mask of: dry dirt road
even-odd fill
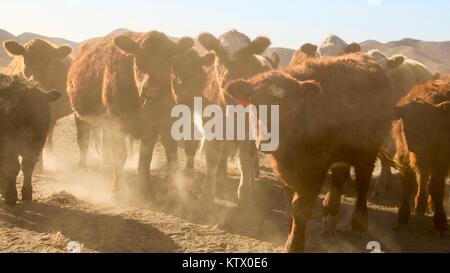
[[[289,209],[284,191],[278,186],[266,160],[262,160],[264,167],[256,188],[256,207],[250,211],[241,211],[235,207],[235,196],[239,175],[236,166],[232,161],[229,165],[229,178],[218,185],[220,194],[214,206],[207,208],[203,207],[196,201],[204,171],[204,164],[199,156],[195,175],[181,172],[167,174],[162,149],[158,146],[152,167],[152,179],[156,193],[151,203],[143,193],[136,178],[135,159],[128,162],[124,179],[124,195],[118,202],[111,202],[109,179],[102,175],[100,159],[93,148],[90,155],[89,169],[83,171],[76,169],[78,155],[72,116],[59,121],[55,134],[55,148],[52,156],[46,151],[45,162],[47,169],[44,173],[35,175],[34,182],[35,201],[31,203],[21,203],[16,206],[5,206],[0,195],[0,252],[67,252],[68,242],[75,241],[82,245],[82,252],[258,252],[281,252],[288,232],[289,224]],[[368,252],[367,244],[372,241],[379,241],[384,252],[450,252],[450,238],[440,238],[434,231],[430,217],[413,218],[409,226],[400,230],[395,228],[397,207],[400,191],[398,183],[393,184],[388,192],[377,198],[370,200],[370,232],[366,234],[356,234],[350,231],[350,226],[354,200],[353,186],[349,183],[343,203],[336,237],[332,238],[322,235],[323,228],[320,216],[320,200],[318,200],[314,219],[309,222],[307,252]],[[181,166],[183,166],[183,152],[180,152]]]

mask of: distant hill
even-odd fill
[[[363,50],[366,51],[373,49],[378,49],[388,56],[399,54],[405,55],[407,57],[421,62],[430,68],[433,72],[450,73],[450,41],[444,42],[429,42],[407,38],[402,40],[390,42],[384,44],[374,40],[369,40],[361,43]]]
[[[381,43],[375,40],[369,40],[361,43],[363,50],[366,51],[377,48],[389,56],[397,54],[402,54],[409,58],[414,59],[423,63],[429,67],[433,72],[450,73],[450,41],[446,42],[430,42],[407,38],[402,40],[385,43]],[[21,43],[25,43],[34,38],[39,38],[47,40],[57,45],[64,44],[68,44],[73,48],[75,53],[80,44],[63,38],[52,37],[48,37],[33,33],[26,32],[16,36],[4,30],[0,29],[0,45],[3,41],[12,39]],[[277,52],[280,57],[280,67],[284,67],[288,65],[295,51],[294,49],[277,47],[268,49],[265,55],[270,56],[273,52]],[[0,47],[0,69],[8,65],[10,58],[2,47]],[[111,32],[110,34],[118,34],[130,31],[130,30],[122,27]],[[195,48],[203,54],[204,50],[200,44],[196,40]],[[179,39],[175,37],[169,37],[175,41]]]

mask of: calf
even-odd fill
[[[196,50],[192,49],[184,55],[174,58],[173,65],[173,81],[172,85],[177,102],[184,105],[187,105],[190,109],[194,109],[194,97],[202,97],[202,92],[206,85],[208,77],[208,72],[204,69],[211,66],[215,60],[215,54],[209,53],[202,56],[199,55]],[[184,142],[187,159],[186,166],[186,170],[193,171],[194,169],[194,159],[199,145],[199,141],[194,140],[190,140]],[[191,119],[195,124],[195,115]],[[192,127],[196,126],[192,123]]]
[[[37,82],[44,88],[48,90],[55,89],[62,91],[61,97],[57,102],[50,104],[50,114],[51,120],[50,131],[48,135],[48,148],[53,149],[53,131],[55,124],[59,119],[69,115],[73,112],[71,108],[68,96],[66,92],[67,74],[72,61],[70,54],[72,50],[68,45],[55,46],[41,39],[34,39],[23,45],[20,44],[15,41],[5,41],[3,45],[7,52],[14,57],[11,63],[6,69],[6,73],[12,75],[21,75],[27,79],[31,79]]]
[[[34,83],[30,82],[19,76],[7,76],[0,73],[0,168],[1,174],[0,178],[6,185],[6,191],[4,194],[6,204],[15,205],[18,199],[16,185],[16,181],[21,166],[24,177],[24,181],[22,189],[22,200],[27,201],[32,201],[32,174],[46,141],[48,133],[51,127],[50,102],[56,101],[61,95],[58,91],[52,91],[46,94],[41,87]],[[19,161],[19,157],[22,157],[22,162]]]
[[[403,186],[403,197],[398,217],[399,224],[403,225],[408,223],[410,217],[411,199],[417,184],[418,188],[415,204],[416,215],[424,215],[426,211],[428,198],[427,187],[431,197],[434,210],[434,225],[437,231],[444,233],[447,229],[447,218],[443,204],[445,192],[445,183],[450,167],[450,78],[445,78],[437,80],[431,80],[416,86],[396,105],[395,115],[398,120],[394,123],[393,134],[395,139],[400,166],[400,173]]]
[[[280,105],[280,144],[278,150],[270,154],[274,169],[291,196],[292,214],[292,228],[285,249],[290,252],[301,252],[305,250],[306,225],[311,216],[316,199],[323,185],[329,168],[336,163],[345,162],[355,167],[358,196],[352,224],[353,230],[362,232],[368,230],[367,194],[378,151],[389,130],[392,115],[393,103],[389,83],[385,74],[373,59],[363,54],[355,54],[347,56],[322,58],[309,60],[302,65],[282,71],[275,71],[259,75],[247,81],[242,80],[231,83],[227,88],[227,92],[234,100],[248,100],[257,105]]]
[[[245,35],[233,29],[217,38],[208,33],[204,33],[199,36],[199,41],[207,50],[216,52],[217,57],[213,67],[208,72],[208,76],[205,87],[202,91],[203,100],[207,104],[212,104],[219,105],[224,108],[226,106],[225,95],[225,89],[226,84],[233,80],[249,78],[259,73],[272,69],[271,63],[261,55],[269,46],[271,42],[268,38],[262,37],[258,37],[252,41]],[[204,180],[201,198],[204,202],[209,203],[213,202],[216,192],[216,182],[219,169],[220,170],[226,169],[227,150],[230,145],[239,148],[239,161],[241,173],[241,178],[238,193],[238,205],[247,205],[251,204],[252,190],[255,177],[256,153],[255,143],[251,141],[237,141],[233,143],[222,141],[208,141],[204,140],[202,146],[206,156],[206,175]]]

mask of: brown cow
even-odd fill
[[[216,52],[217,57],[213,69],[209,70],[207,83],[202,93],[205,104],[213,104],[225,107],[225,89],[226,84],[233,80],[249,78],[259,73],[272,69],[271,64],[267,59],[261,56],[271,43],[269,39],[264,37],[258,37],[252,41],[245,35],[233,29],[217,38],[208,33],[199,34],[199,41],[207,50]],[[216,192],[216,183],[218,171],[226,169],[226,157],[230,144],[239,149],[239,158],[241,174],[241,178],[238,193],[238,205],[245,205],[251,204],[252,190],[255,177],[256,146],[254,142],[246,141],[240,141],[233,144],[222,141],[203,141],[203,150],[206,156],[206,175],[203,183],[202,200],[208,203],[214,200]]]
[[[172,84],[176,98],[178,103],[189,106],[190,109],[194,109],[194,97],[202,97],[202,92],[206,85],[208,77],[208,73],[205,69],[205,67],[209,67],[215,62],[215,54],[211,53],[205,54],[204,56],[200,56],[196,50],[191,49],[187,54],[174,58],[173,65],[173,71],[174,75]],[[192,140],[190,141],[185,141],[185,152],[187,157],[186,170],[193,171],[194,169],[194,160],[200,141]],[[192,121],[194,121],[194,117],[192,117]]]
[[[141,140],[141,145],[139,163],[139,173],[144,182],[150,179],[150,166],[155,142],[161,133],[170,165],[176,161],[176,144],[170,135],[170,111],[174,102],[171,85],[171,63],[174,56],[185,54],[193,45],[193,40],[189,38],[183,38],[177,43],[170,40],[165,34],[155,31],[145,33],[128,33],[117,36],[113,35],[88,41],[81,48],[69,72],[68,93],[77,116],[78,136],[80,151],[80,163],[85,164],[87,147],[89,142],[89,133],[91,124],[103,128],[103,155],[105,164],[113,169],[113,190],[115,194],[119,193],[118,184],[126,158],[126,147],[124,141],[124,135],[130,135]]]
[[[0,73],[0,178],[6,185],[6,190],[4,194],[5,202],[12,205],[16,204],[18,199],[17,195],[16,180],[22,165],[24,180],[22,191],[22,200],[27,201],[32,201],[32,174],[44,146],[52,123],[49,103],[57,100],[62,95],[56,91],[52,91],[48,93],[43,92],[40,86],[19,76],[7,76]],[[18,157],[22,157],[21,163]]]
[[[403,198],[399,213],[399,224],[403,225],[408,223],[410,216],[410,202],[416,188],[418,188],[415,207],[416,215],[424,215],[426,211],[428,198],[427,187],[432,199],[432,203],[434,210],[434,225],[437,231],[444,233],[447,229],[447,218],[443,204],[445,192],[445,182],[450,166],[450,78],[444,78],[437,80],[430,80],[423,84],[415,86],[397,105],[395,115],[399,120],[394,123],[393,134],[396,141],[397,152],[401,166],[400,171],[403,187]]]
[[[19,44],[15,41],[5,41],[3,45],[7,52],[15,57],[6,69],[6,73],[10,75],[21,75],[28,79],[36,81],[47,90],[54,89],[63,91],[61,99],[50,105],[51,117],[51,125],[47,143],[49,148],[53,149],[53,131],[55,124],[59,119],[69,115],[73,112],[70,105],[69,99],[66,93],[67,74],[73,59],[69,56],[72,50],[68,45],[55,46],[46,41],[39,39],[34,39],[24,45]]]
[[[311,216],[316,199],[321,190],[329,168],[335,163],[344,162],[355,166],[358,196],[352,224],[353,230],[362,232],[368,230],[367,195],[376,157],[380,147],[389,130],[392,117],[393,103],[389,83],[385,74],[373,59],[364,54],[355,54],[347,56],[322,58],[309,60],[302,65],[282,71],[276,71],[263,74],[246,81],[236,81],[227,87],[228,94],[238,100],[246,99],[257,105],[280,105],[280,130],[279,149],[271,154],[276,172],[292,197],[292,229],[285,249],[290,252],[301,252],[305,250],[306,225]]]

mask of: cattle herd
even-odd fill
[[[376,160],[381,158],[382,172],[374,186],[374,195],[392,179],[391,166],[399,170],[403,188],[398,217],[398,224],[407,225],[413,206],[417,215],[424,215],[431,204],[435,229],[442,234],[448,229],[444,205],[445,185],[450,165],[450,77],[432,73],[422,64],[402,56],[388,57],[376,49],[364,54],[357,43],[348,44],[335,35],[328,36],[320,46],[305,44],[296,52],[288,68],[278,69],[279,57],[275,54],[270,57],[262,56],[272,42],[264,36],[253,40],[233,29],[217,38],[209,33],[201,33],[197,40],[185,37],[175,41],[160,32],[114,34],[85,41],[71,58],[72,49],[66,45],[56,46],[37,38],[23,45],[11,40],[2,45],[14,59],[4,74],[0,75],[0,178],[6,189],[2,193],[7,204],[14,205],[18,200],[16,180],[21,168],[24,175],[21,200],[32,201],[32,176],[34,168],[44,168],[41,155],[45,144],[51,149],[53,129],[58,119],[74,114],[79,148],[79,168],[87,167],[87,151],[91,141],[101,141],[104,170],[111,176],[113,197],[118,199],[122,191],[122,174],[127,155],[127,138],[140,141],[138,172],[143,190],[149,198],[157,194],[150,180],[150,166],[156,141],[160,140],[165,148],[169,171],[178,167],[177,154],[178,145],[171,135],[172,118],[171,111],[175,105],[183,104],[193,108],[194,97],[201,97],[206,104],[223,106],[240,104],[265,105],[279,105],[279,148],[268,154],[273,163],[273,168],[289,196],[292,212],[291,229],[286,245],[286,252],[301,252],[305,251],[306,227],[330,169],[331,175],[329,191],[323,203],[327,232],[333,232],[336,225],[344,184],[350,178],[350,167],[354,167],[357,196],[352,223],[353,231],[365,232],[368,228],[368,195]],[[200,151],[206,157],[206,173],[199,202],[211,205],[216,195],[216,182],[226,171],[227,158],[237,150],[241,178],[238,190],[238,205],[244,209],[252,205],[252,193],[258,173],[259,157],[257,141],[205,140],[184,142],[188,170],[194,171],[194,156]],[[93,130],[101,130],[101,140],[93,138]],[[203,48],[199,54],[197,41]]]

